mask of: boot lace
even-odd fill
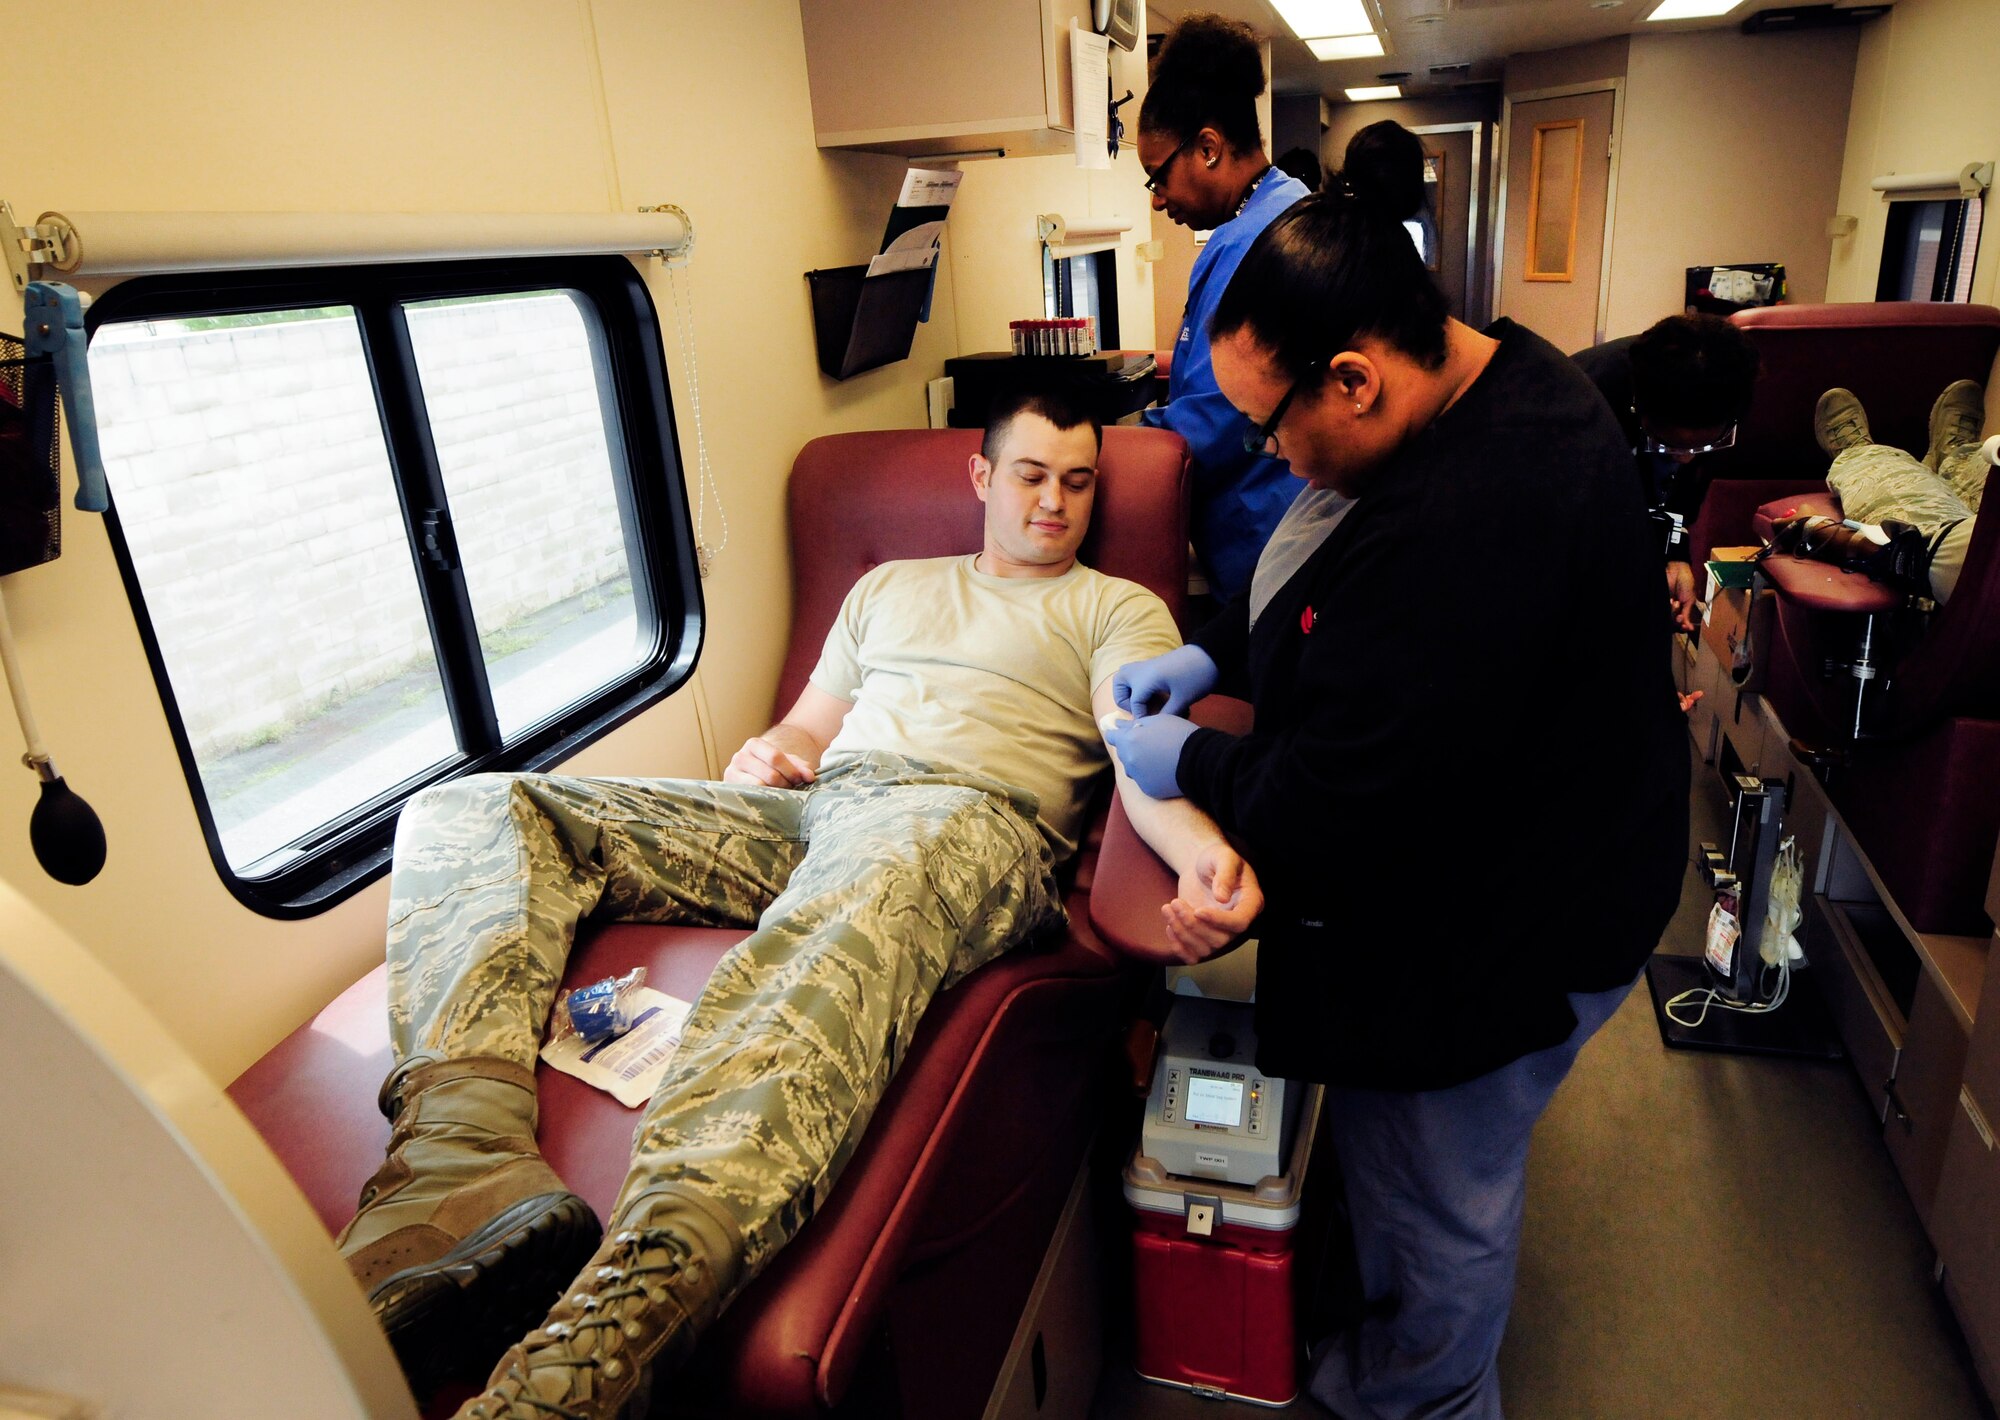
[[[634,1228],[616,1233],[608,1262],[595,1269],[596,1290],[574,1292],[565,1300],[583,1314],[573,1321],[551,1321],[541,1328],[520,1347],[524,1362],[512,1363],[498,1384],[464,1411],[465,1420],[492,1420],[532,1414],[571,1420],[608,1420],[596,1410],[581,1410],[535,1395],[530,1386],[532,1373],[552,1371],[604,1371],[606,1380],[618,1381],[637,1368],[632,1361],[614,1354],[620,1339],[636,1342],[646,1334],[641,1318],[649,1305],[667,1304],[670,1295],[661,1283],[696,1266],[685,1238],[667,1229]],[[594,1332],[609,1332],[600,1348]],[[628,1310],[620,1304],[638,1302]]]

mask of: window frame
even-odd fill
[[[1098,323],[1097,344],[1100,350],[1119,349],[1120,339],[1117,282],[1116,247],[1065,257],[1059,256],[1045,243],[1042,247],[1045,315],[1050,319],[1073,318],[1080,314],[1095,315]],[[1099,297],[1099,309],[1096,313],[1076,311],[1074,268],[1072,262],[1089,262]]]
[[[694,534],[657,314],[638,269],[624,256],[499,258],[143,276],[119,283],[92,303],[86,322],[91,339],[104,325],[150,319],[183,319],[335,305],[353,308],[450,720],[461,749],[453,757],[393,786],[294,842],[298,858],[263,876],[240,873],[228,862],[120,518],[115,481],[104,520],[211,859],[232,896],[261,915],[282,919],[307,918],[346,899],[388,869],[400,805],[421,789],[475,772],[545,770],[672,693],[692,675],[701,649],[705,620]],[[632,579],[635,614],[654,629],[651,651],[625,676],[508,740],[500,735],[468,590],[450,535],[450,503],[430,432],[404,303],[553,289],[574,293],[595,310],[591,339]],[[443,537],[425,537],[431,513],[441,513]]]
[[[1909,300],[1943,304],[1968,304],[1985,218],[1985,189],[1975,193],[1951,195],[1889,194],[1879,266],[1875,301]],[[1928,295],[1902,291],[1905,280],[1913,282],[1917,271],[1905,265],[1902,256],[1912,232],[1926,208],[1939,207],[1941,220],[1939,248],[1931,274]]]

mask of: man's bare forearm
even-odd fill
[[[1212,818],[1185,798],[1162,800],[1149,797],[1118,768],[1117,787],[1127,816],[1136,832],[1158,856],[1179,875],[1189,872],[1202,848],[1226,839]]]

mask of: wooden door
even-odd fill
[[[1613,134],[1614,92],[1608,89],[1512,104],[1508,126],[1502,274],[1495,309],[1538,332],[1564,352],[1588,347],[1598,339]]]

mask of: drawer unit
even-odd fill
[[[1933,1206],[1958,1099],[1968,1039],[1933,977],[1925,972],[1918,981],[1900,1060],[1886,1091],[1885,1142],[1921,1218],[1934,1237]]]
[[[1944,1268],[1944,1284],[1989,1394],[2000,1395],[2000,1151],[1996,1151],[1991,1116],[1969,1086],[1957,1095],[1935,1201],[1933,1233]]]
[[[1804,912],[1805,950],[1857,1073],[1878,1119],[1887,1114],[1887,1086],[1895,1076],[1904,1043],[1905,1019],[1868,956],[1849,917],[1849,905],[1817,894],[1808,899]]]
[[[2000,969],[1989,969],[1984,979],[1976,1017],[1978,1025],[1973,1032],[1965,1066],[1965,1083],[1977,1100],[2000,1107]]]
[[[1725,770],[1760,775],[1765,757],[1766,720],[1760,712],[1760,697],[1736,689],[1725,679],[1724,687],[1718,694],[1718,717],[1722,738],[1734,763],[1724,763]]]
[[[1721,667],[1711,649],[1703,643],[1687,669],[1684,690],[1702,692],[1702,698],[1695,702],[1688,713],[1689,730],[1700,758],[1705,762],[1714,762],[1718,726],[1718,709],[1726,700],[1733,699],[1733,689],[1725,692]]]

